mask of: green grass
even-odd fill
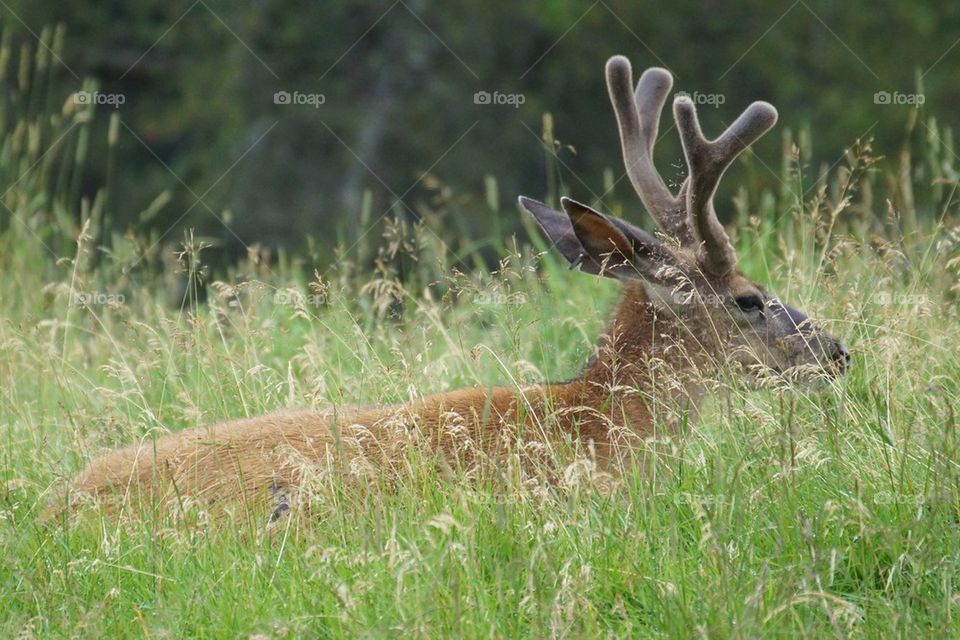
[[[853,371],[833,386],[751,390],[725,383],[684,436],[652,438],[620,487],[610,490],[573,466],[558,487],[506,478],[481,482],[444,474],[412,452],[408,472],[389,488],[326,481],[317,515],[267,535],[255,521],[225,528],[158,520],[37,525],[35,519],[55,488],[97,453],[171,430],[287,407],[386,403],[469,385],[512,384],[572,376],[587,357],[617,292],[617,285],[566,270],[533,249],[493,239],[506,261],[498,273],[456,274],[431,230],[407,229],[407,243],[386,238],[381,272],[339,262],[318,283],[309,264],[284,255],[268,264],[248,260],[221,277],[206,304],[184,303],[175,286],[178,268],[196,269],[203,256],[192,239],[179,263],[149,238],[114,235],[105,254],[97,246],[102,200],[79,204],[68,158],[81,158],[83,123],[53,153],[4,131],[0,169],[8,179],[0,232],[0,637],[545,637],[823,637],[939,637],[960,635],[960,456],[957,451],[960,323],[958,319],[958,228],[947,221],[901,238],[878,220],[843,170],[823,194],[794,202],[749,191],[737,200],[761,220],[738,225],[744,269],[844,338],[854,357]],[[939,202],[951,213],[956,184],[914,187],[916,201]],[[37,135],[51,145],[77,116],[67,107]],[[406,260],[404,285],[394,278],[399,260]],[[92,225],[83,234],[73,221],[81,217]]]
[[[479,484],[417,468],[393,489],[360,491],[334,481],[318,518],[267,536],[254,524],[214,529],[157,521],[40,528],[34,520],[53,487],[98,452],[161,432],[282,407],[379,403],[467,385],[562,377],[576,372],[616,295],[617,285],[566,271],[547,259],[534,275],[531,249],[524,249],[496,276],[453,277],[422,294],[389,287],[400,299],[378,318],[371,287],[329,285],[321,306],[297,307],[287,285],[309,296],[296,270],[242,264],[237,271],[255,275],[186,310],[170,304],[162,273],[152,282],[110,284],[70,259],[55,266],[26,229],[14,224],[0,238],[0,371],[1,485],[0,637],[112,637],[483,636],[823,636],[887,637],[960,632],[960,550],[956,437],[960,331],[944,261],[952,246],[940,233],[939,248],[915,244],[915,260],[844,241],[827,263],[769,268],[779,289],[846,339],[854,355],[854,371],[833,387],[759,390],[725,387],[685,437],[655,439],[621,489],[606,492],[582,475],[555,489],[509,482]],[[123,296],[78,307],[75,291]],[[748,256],[748,271],[769,270]]]

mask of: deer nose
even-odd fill
[[[846,371],[850,367],[852,358],[849,352],[843,345],[838,343],[835,346],[833,354],[833,360],[838,366],[841,373]]]

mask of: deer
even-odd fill
[[[673,100],[673,113],[688,173],[674,194],[655,167],[653,155],[661,114],[673,86],[672,74],[663,68],[647,68],[634,89],[631,65],[624,56],[613,56],[605,66],[606,83],[616,118],[626,176],[661,232],[657,235],[564,196],[560,211],[528,197],[519,197],[519,209],[531,215],[554,249],[579,272],[620,280],[623,290],[591,357],[576,376],[567,382],[456,390],[390,406],[318,410],[288,410],[179,431],[105,454],[91,462],[48,507],[48,515],[71,511],[91,498],[112,514],[137,510],[130,505],[168,505],[186,498],[204,505],[257,505],[272,522],[290,510],[290,497],[304,481],[304,469],[318,466],[348,478],[395,468],[411,440],[426,446],[442,459],[465,464],[502,460],[518,442],[539,438],[542,443],[571,443],[603,469],[622,469],[623,453],[633,451],[636,439],[675,430],[679,421],[694,419],[708,390],[705,379],[718,369],[734,367],[752,380],[764,375],[785,376],[797,371],[832,381],[850,368],[851,356],[839,340],[738,271],[738,256],[716,213],[713,200],[721,178],[737,157],[777,123],[777,109],[765,102],[754,102],[714,141],[704,137],[693,100],[681,94]]]

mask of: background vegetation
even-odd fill
[[[751,1],[724,8],[558,3],[479,9],[466,2],[302,7],[267,2],[238,8],[206,1],[174,11],[143,3],[78,8],[41,2],[6,6],[6,34],[0,46],[0,180],[0,637],[25,637],[653,636],[872,637],[958,635],[960,480],[957,428],[960,255],[950,73],[955,72],[948,6],[855,10],[846,4],[802,3],[776,10]],[[55,488],[97,453],[171,430],[284,407],[382,403],[473,384],[520,383],[570,376],[588,355],[618,286],[565,269],[522,224],[512,202],[518,190],[552,199],[570,192],[619,213],[639,210],[621,175],[599,69],[610,52],[627,51],[638,66],[651,62],[638,37],[678,73],[681,88],[723,92],[728,101],[703,116],[713,131],[756,96],[770,97],[782,109],[780,131],[731,171],[722,203],[747,273],[822,321],[854,354],[853,371],[831,386],[749,389],[723,379],[700,421],[680,437],[653,436],[621,487],[613,488],[581,461],[571,461],[559,486],[509,472],[485,483],[435,473],[426,452],[410,451],[409,474],[393,485],[357,492],[333,478],[317,478],[318,518],[266,534],[260,520],[209,529],[196,508],[178,520],[35,523]],[[275,90],[310,91],[312,78],[328,99],[321,109],[278,109]],[[513,93],[516,85],[527,99],[520,109],[472,104],[476,89]],[[876,90],[916,95],[916,69],[923,75],[924,105],[875,105]],[[73,100],[74,91],[122,92],[130,100],[116,110]],[[376,90],[386,95],[377,142],[353,157],[380,105]],[[315,79],[383,13],[387,13],[322,81]],[[41,25],[62,16],[73,34]],[[662,158],[677,157],[670,134]]]
[[[459,198],[444,225],[483,235],[492,216],[485,181],[493,175],[500,186],[496,205],[509,208],[518,193],[542,198],[557,179],[583,200],[601,196],[605,202],[634,202],[627,181],[622,180],[615,125],[603,85],[602,64],[613,53],[626,53],[638,68],[660,64],[675,72],[678,90],[723,96],[720,106],[704,105],[706,125],[712,131],[731,121],[751,99],[772,101],[784,115],[783,130],[809,128],[817,133],[806,158],[814,175],[819,164],[834,165],[854,140],[874,137],[889,157],[931,135],[922,125],[903,135],[910,105],[876,105],[875,92],[923,93],[927,105],[960,103],[960,85],[956,81],[960,6],[927,0],[908,3],[880,0],[870,5],[824,0],[775,3],[753,0],[724,3],[676,2],[666,11],[656,1],[591,0],[485,3],[474,0],[356,0],[348,2],[184,0],[81,3],[56,0],[12,0],[4,5],[3,25],[18,43],[11,52],[11,71],[45,45],[53,48],[51,87],[44,87],[44,104],[55,109],[87,77],[105,94],[124,96],[123,105],[96,110],[89,155],[104,155],[110,115],[119,116],[113,164],[88,162],[77,186],[90,199],[109,180],[108,220],[117,232],[151,227],[175,244],[189,227],[215,243],[207,259],[225,265],[252,244],[302,249],[309,235],[329,253],[338,234],[356,240],[366,230],[355,223],[366,190],[373,222],[390,210],[418,220],[424,208],[447,198],[436,182],[451,187]],[[322,106],[274,104],[277,91],[324,95]],[[783,142],[772,134],[756,147],[766,166],[777,169]],[[477,91],[523,95],[521,106],[476,105]],[[548,161],[541,139],[543,113],[552,117],[559,161]],[[666,135],[660,145],[665,165],[681,166],[676,136]],[[144,221],[141,214],[162,191],[171,199]],[[757,179],[776,189],[776,172],[759,171]],[[45,24],[66,24],[66,35],[44,34]],[[955,109],[937,112],[945,125],[957,125]],[[517,229],[513,215],[497,221],[507,232]],[[725,184],[724,203],[734,194]]]

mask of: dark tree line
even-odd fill
[[[677,89],[704,94],[705,126],[720,130],[751,100],[763,97],[780,107],[782,127],[811,127],[817,161],[832,163],[857,137],[874,136],[878,151],[893,154],[902,143],[909,105],[877,104],[876,93],[924,94],[926,108],[950,122],[959,98],[960,5],[929,1],[905,3],[883,0],[870,3],[815,0],[793,4],[746,0],[734,3],[591,0],[489,3],[472,0],[308,2],[300,0],[105,1],[24,0],[11,3],[2,24],[29,43],[44,24],[66,24],[65,68],[59,74],[65,96],[80,85],[73,75],[96,78],[102,92],[124,95],[116,177],[111,185],[111,224],[134,225],[138,213],[160,192],[169,188],[174,198],[151,222],[161,228],[191,226],[234,247],[244,241],[297,247],[308,234],[326,241],[355,225],[368,190],[372,219],[392,207],[414,218],[446,186],[455,194],[460,225],[488,228],[491,204],[510,210],[516,193],[543,196],[552,177],[585,201],[604,191],[604,169],[611,169],[614,182],[621,174],[615,127],[602,79],[603,61],[613,53],[626,53],[637,67],[663,64],[676,73]],[[548,164],[541,136],[544,111],[552,113],[559,160]],[[764,162],[777,169],[782,151],[774,134],[756,149]],[[86,171],[90,190],[103,184],[103,164],[91,160]],[[668,134],[662,143],[664,159],[680,157],[675,138]],[[616,185],[609,199],[631,202],[626,179]],[[476,92],[499,93],[502,104],[476,104]],[[484,176],[497,178],[497,202],[491,203]],[[109,104],[97,111],[105,146]],[[228,214],[229,232],[209,211]]]

